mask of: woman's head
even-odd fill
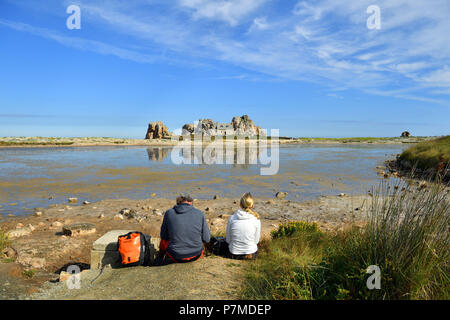
[[[251,194],[249,193],[245,193],[242,197],[240,201],[240,205],[243,210],[253,215],[257,218],[259,219],[260,216],[254,211],[252,210],[254,206],[254,200]]]
[[[240,205],[242,209],[246,209],[250,208],[250,209],[254,207],[254,200],[251,194],[249,193],[245,193],[242,197],[240,201]]]

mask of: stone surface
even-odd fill
[[[16,238],[31,234],[32,230],[33,231],[30,227],[26,226],[28,227],[16,228],[18,229],[8,231],[7,234],[8,238]]]
[[[97,232],[96,231],[95,225],[94,225],[90,223],[77,223],[73,224],[67,225],[63,227],[63,231],[64,235],[71,236],[76,236],[89,234]]]
[[[17,251],[13,248],[11,247],[7,247],[2,250],[2,254],[7,258],[11,258],[13,259],[17,257]]]
[[[74,197],[70,198],[68,198],[68,202],[71,203],[77,203],[78,202],[78,198]]]
[[[36,269],[40,269],[44,267],[46,262],[45,258],[41,258],[35,257],[25,256],[23,257],[19,255],[17,262],[26,267],[30,267]]]

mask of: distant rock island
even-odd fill
[[[247,137],[258,136],[266,136],[266,132],[258,126],[257,127],[247,114],[240,117],[237,116],[232,119],[231,123],[223,123],[215,122],[211,119],[200,119],[199,122],[186,124],[182,127],[182,135],[185,136],[195,134],[201,134],[207,136],[216,136],[220,135],[225,136],[243,136]],[[170,132],[167,127],[160,121],[155,122],[151,122],[148,127],[145,139],[164,139],[171,138],[174,134]]]
[[[163,124],[161,120],[156,122],[151,122],[148,127],[147,132],[145,139],[159,139],[170,138],[173,134],[169,131],[168,127]]]
[[[223,123],[215,122],[211,119],[201,119],[195,124],[185,124],[182,129],[182,135],[201,134],[209,136],[223,135],[224,136],[259,136],[257,135],[265,136],[266,132],[258,126],[255,125],[248,115],[244,115],[240,117],[237,116],[232,119],[231,123]]]

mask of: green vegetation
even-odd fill
[[[10,242],[7,235],[3,232],[5,231],[0,230],[0,254],[3,250],[3,249],[9,246]]]
[[[411,165],[423,170],[433,169],[437,169],[441,162],[443,167],[447,167],[450,163],[450,136],[446,136],[431,141],[423,142],[411,147],[406,150],[400,155],[399,160],[409,162]]]
[[[413,137],[409,138],[399,137],[363,137],[341,138],[307,138],[304,137],[296,139],[305,142],[311,143],[318,142],[323,143],[328,142],[351,143],[387,143],[391,142],[404,143],[415,143],[428,140],[428,137]]]
[[[29,278],[33,278],[36,272],[36,271],[31,269],[29,270],[24,270],[22,273],[23,276]]]
[[[73,142],[25,142],[27,141],[21,142],[14,142],[0,141],[0,146],[18,146],[37,145],[43,146],[50,145],[71,145],[75,143]]]
[[[368,213],[368,222],[363,228],[354,227],[341,232],[331,233],[323,233],[313,224],[302,222],[289,223],[281,226],[272,235],[272,239],[261,241],[259,258],[246,266],[246,281],[242,294],[242,299],[450,299],[450,249],[449,220],[450,210],[447,192],[439,183],[431,184],[429,189],[420,191],[417,187],[401,182],[394,186],[384,182],[374,192]],[[369,276],[366,271],[370,265],[377,265],[381,271],[381,289],[368,290],[366,283]]]

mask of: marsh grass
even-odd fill
[[[250,299],[450,299],[450,268],[449,209],[448,192],[438,180],[425,189],[406,182],[389,183],[384,181],[372,191],[373,197],[367,212],[367,223],[363,228],[354,227],[344,231],[335,233],[323,233],[304,222],[298,223],[298,229],[293,223],[280,226],[274,237],[263,242],[260,247],[259,259],[247,265],[246,284],[242,292],[242,298]],[[377,265],[381,270],[381,289],[369,290],[365,284],[369,275],[365,272],[370,265]]]
[[[399,158],[400,161],[404,161],[409,163],[411,167],[414,166],[421,170],[437,169],[440,165],[447,168],[450,163],[450,136],[446,136],[430,141],[422,142],[403,151]]]

